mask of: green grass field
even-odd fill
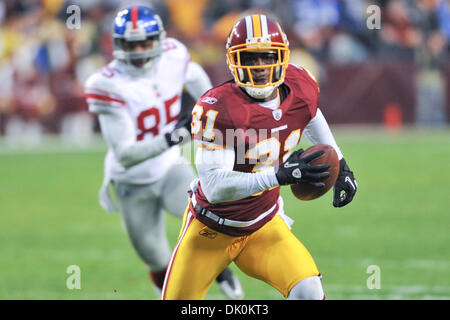
[[[341,209],[333,208],[331,191],[316,201],[304,202],[295,199],[288,188],[283,188],[286,213],[295,220],[293,231],[311,252],[323,276],[323,283],[327,299],[450,299],[450,131],[427,131],[409,130],[399,134],[390,134],[377,130],[355,130],[335,129],[335,135],[359,184],[357,196],[351,204]],[[0,299],[156,299],[144,265],[134,252],[124,232],[118,214],[108,215],[98,205],[97,194],[102,178],[105,147],[101,140],[91,148],[47,145],[28,149],[12,148],[0,143]],[[247,299],[282,299],[281,294],[266,284],[250,278],[232,266],[243,284]],[[80,266],[81,273],[81,289],[69,290],[66,286],[67,268],[72,265]],[[167,231],[173,246],[181,221],[167,215]],[[368,288],[367,283],[372,275],[371,266],[378,266],[380,288]],[[207,299],[225,299],[215,283],[207,295]]]

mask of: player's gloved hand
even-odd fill
[[[341,207],[346,205],[352,201],[355,194],[357,190],[357,182],[354,177],[353,173],[349,168],[343,157],[340,161],[340,169],[338,177],[334,186],[334,194],[333,207]]]
[[[190,112],[186,112],[185,114],[181,114],[177,122],[173,131],[165,135],[166,140],[169,147],[171,147],[178,144],[183,143],[190,141],[191,137],[191,124],[192,116]]]
[[[323,155],[325,151],[318,151],[301,159],[300,156],[304,151],[302,148],[292,153],[292,154],[284,163],[277,167],[275,169],[277,179],[280,185],[284,185],[293,184],[301,182],[310,184],[320,188],[324,186],[323,180],[327,178],[330,174],[326,171],[331,167],[327,164],[319,165],[310,165],[309,163],[315,159]]]

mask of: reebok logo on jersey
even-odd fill
[[[209,104],[213,104],[217,102],[218,100],[217,98],[211,97],[203,97],[205,98],[201,99],[201,101]]]

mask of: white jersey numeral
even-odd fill
[[[252,171],[255,172],[260,171],[272,165],[272,163],[278,159],[280,151],[280,143],[278,139],[274,137],[269,138],[258,143],[252,148],[248,150],[246,154],[246,158],[250,160],[257,161]]]
[[[213,141],[215,137],[214,129],[214,125],[218,112],[214,110],[211,109],[206,112],[206,115],[207,119],[205,127],[203,131],[203,137],[210,141]]]
[[[219,112],[215,110],[211,109],[205,113],[206,119],[206,123],[202,133],[203,138],[208,141],[213,141],[215,137],[214,126],[218,113]],[[195,105],[192,111],[191,133],[195,135],[199,133],[202,128],[202,123],[201,118],[204,111],[203,107],[199,105]]]
[[[191,133],[194,134],[194,135],[199,133],[202,127],[201,117],[203,113],[203,107],[199,105],[195,105],[192,111],[192,112]]]
[[[301,135],[301,131],[302,130],[299,129],[292,131],[288,137],[285,141],[284,147],[284,151],[285,153],[283,157],[282,162],[285,162],[289,157],[293,151],[293,149],[297,146],[300,141]]]

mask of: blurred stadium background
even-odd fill
[[[450,157],[450,0],[389,1],[311,0],[174,0],[152,1],[84,0],[4,0],[0,5],[0,299],[142,299],[155,298],[144,270],[123,233],[118,216],[106,217],[97,203],[97,190],[101,183],[103,159],[106,150],[95,117],[88,112],[83,93],[83,83],[88,76],[111,60],[112,41],[110,36],[112,19],[119,8],[139,4],[148,5],[161,15],[169,35],[183,41],[189,48],[192,59],[204,66],[215,85],[231,78],[225,63],[225,42],[229,29],[243,13],[256,10],[276,15],[287,33],[290,43],[292,62],[306,67],[317,77],[321,88],[321,106],[360,184],[356,199],[349,207],[338,212],[332,208],[330,194],[310,203],[300,203],[283,189],[288,212],[297,222],[294,230],[311,251],[324,275],[324,286],[329,299],[450,299],[449,205]],[[249,299],[280,299],[279,294],[270,287],[240,274]],[[66,289],[66,267],[73,264],[80,265],[82,272],[82,290]],[[369,265],[379,266],[381,271],[381,288],[370,290],[366,283]],[[368,5],[377,5],[381,13],[380,29],[368,29],[367,22],[373,12],[367,12]],[[79,6],[81,14],[79,28],[70,29],[71,5]],[[177,235],[180,222],[168,216],[167,227],[173,244]],[[213,287],[207,298],[222,299],[217,287]],[[186,95],[182,103],[193,103]]]

